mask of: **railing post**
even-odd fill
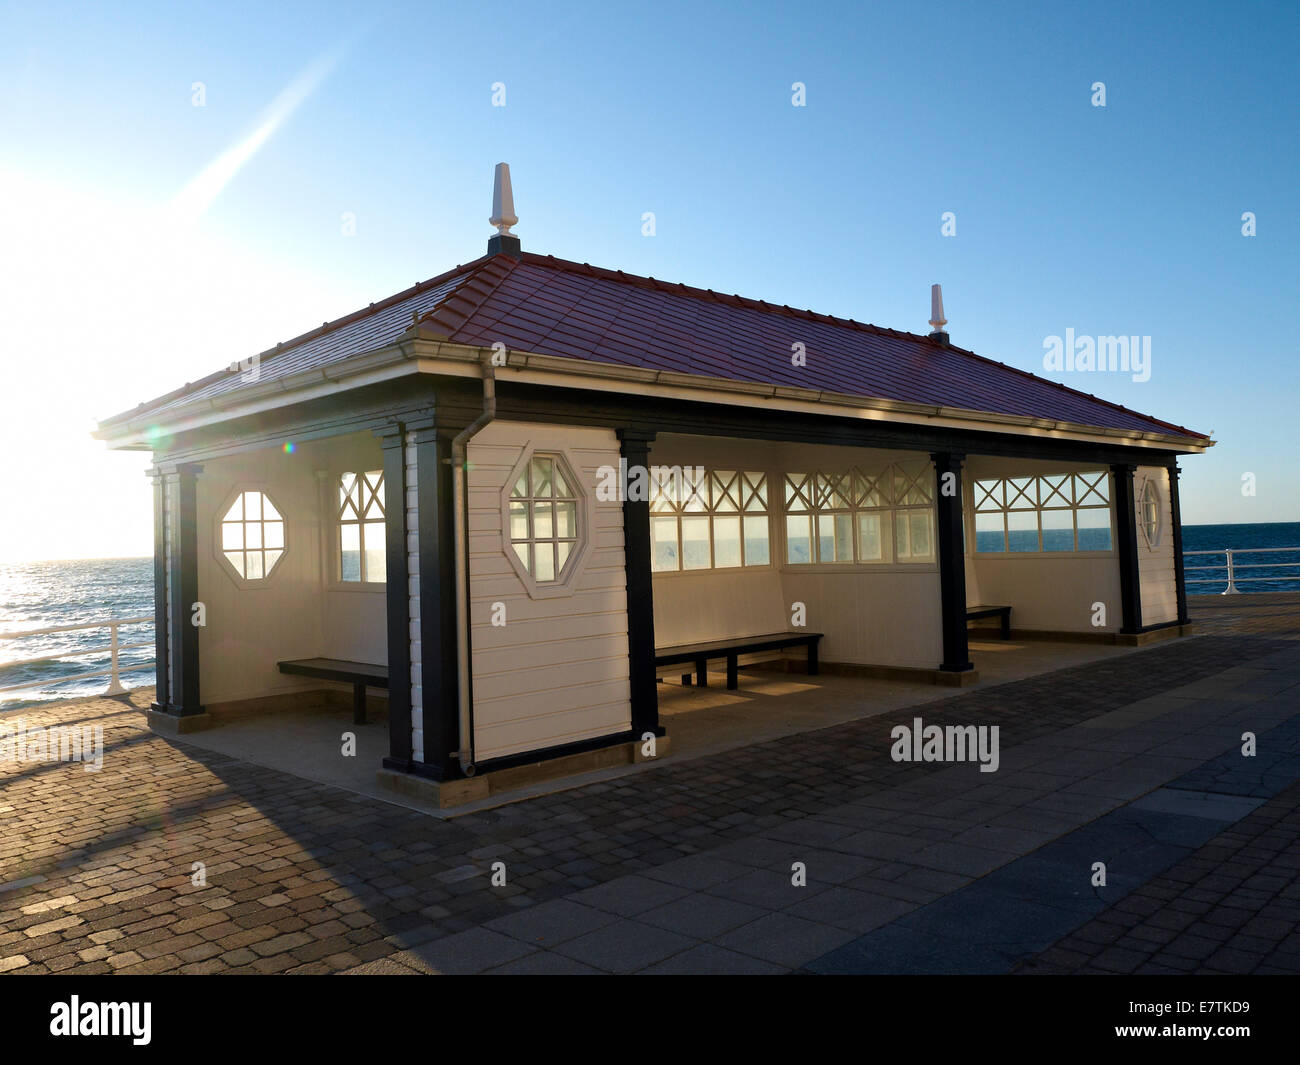
[[[1235,594],[1241,594],[1235,585],[1234,574],[1233,549],[1225,549],[1227,564],[1227,571],[1228,583],[1226,589],[1221,593],[1222,595]]]
[[[126,690],[120,683],[118,668],[119,664],[119,649],[118,626],[117,621],[109,622],[110,634],[111,670],[109,687],[105,693],[107,695],[114,695],[123,694]]]

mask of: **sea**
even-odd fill
[[[102,694],[108,686],[108,676],[69,680],[76,674],[109,669],[109,629],[95,628],[13,638],[9,635],[36,629],[77,625],[117,618],[149,618],[119,629],[119,644],[144,643],[148,646],[119,651],[124,687],[152,685],[153,562],[152,557],[0,564],[0,689],[23,685],[22,691],[0,692],[0,711],[10,711],[51,699]],[[1270,553],[1234,558],[1236,588],[1241,592],[1300,591],[1300,523],[1184,525],[1185,572],[1189,595],[1222,593],[1227,583],[1225,550],[1269,549]],[[35,657],[46,661],[21,664]]]

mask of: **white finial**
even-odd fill
[[[931,301],[932,307],[930,324],[934,332],[942,332],[947,323],[944,315],[941,284],[933,284],[931,291]]]
[[[503,162],[497,164],[495,169],[492,214],[489,220],[491,225],[496,226],[499,234],[505,236],[513,236],[509,229],[519,221],[514,212],[514,208],[509,165]]]

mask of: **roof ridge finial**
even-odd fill
[[[944,316],[943,302],[941,285],[936,283],[931,285],[931,317],[929,323],[933,330],[928,336],[946,346],[949,341],[949,335],[944,328],[947,324],[947,320]]]
[[[521,247],[519,238],[509,231],[519,220],[515,213],[509,163],[501,162],[495,165],[492,214],[488,221],[499,230],[488,242],[488,255],[507,254],[517,259],[521,257]]]

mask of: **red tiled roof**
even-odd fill
[[[262,380],[394,342],[411,322],[411,310],[453,342],[485,347],[497,342],[531,353],[733,380],[1076,423],[1087,426],[1206,439],[1205,435],[1128,409],[927,337],[525,252],[520,261],[504,255],[481,259],[262,355]],[[158,411],[239,387],[239,375],[225,373],[120,417],[135,417],[152,408]],[[791,365],[792,344],[804,344],[807,365]]]

